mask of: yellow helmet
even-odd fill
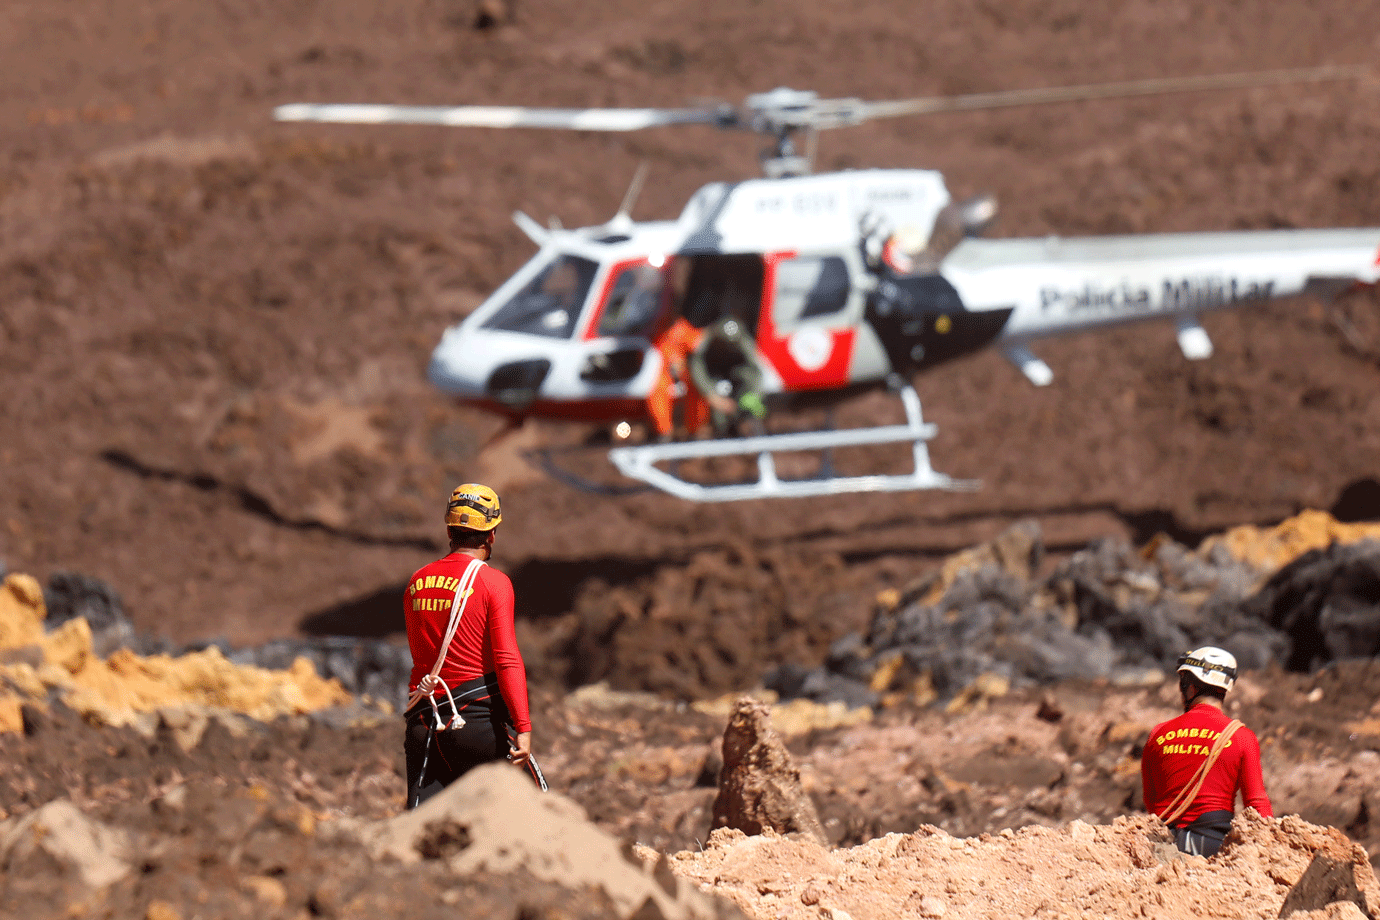
[[[480,484],[466,484],[458,487],[452,492],[445,517],[446,525],[478,531],[489,531],[497,527],[501,520],[501,511],[498,496],[491,488]]]

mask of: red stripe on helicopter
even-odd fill
[[[775,326],[772,307],[776,291],[776,267],[778,263],[795,257],[798,253],[790,251],[763,254],[764,279],[757,340],[760,353],[777,370],[786,391],[822,389],[846,385],[856,331],[851,328],[831,328],[816,326],[790,332],[778,331]]]

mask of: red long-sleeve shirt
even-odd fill
[[[482,566],[439,675],[452,690],[463,682],[494,672],[517,731],[531,731],[525,668],[516,640],[514,618],[514,592],[509,577],[486,564]],[[445,635],[456,590],[472,557],[454,552],[416,571],[404,591],[404,616],[413,662],[409,688],[414,690],[423,676],[429,673],[437,659]]]
[[[1190,783],[1205,760],[1217,737],[1230,721],[1224,712],[1209,703],[1194,706],[1185,714],[1156,726],[1148,738],[1142,757],[1143,794],[1147,811],[1162,816],[1179,792]],[[1274,815],[1265,790],[1261,768],[1259,743],[1253,732],[1243,726],[1232,735],[1195,799],[1176,823],[1182,825],[1189,823],[1206,812],[1219,810],[1234,811],[1236,793],[1240,789],[1245,804],[1268,818]]]

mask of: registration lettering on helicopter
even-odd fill
[[[868,188],[865,194],[865,198],[868,203],[902,203],[911,201],[915,196],[915,191],[909,186],[884,186]]]
[[[1045,312],[1058,310],[1071,313],[1130,314],[1153,311],[1170,312],[1188,312],[1227,306],[1241,302],[1271,298],[1275,282],[1210,276],[1199,278],[1164,279],[1158,289],[1158,300],[1153,286],[1133,284],[1125,281],[1118,284],[1105,286],[1086,284],[1079,288],[1042,287],[1040,292],[1041,310]]]
[[[838,197],[832,192],[815,192],[813,193],[804,193],[789,197],[781,195],[762,196],[755,201],[755,208],[758,213],[775,214],[784,214],[790,212],[801,215],[830,213],[838,210]]]
[[[833,193],[825,192],[818,192],[814,193],[805,193],[794,196],[792,203],[792,210],[798,214],[816,214],[836,211],[838,207],[837,197]]]

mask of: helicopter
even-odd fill
[[[989,195],[955,201],[936,170],[864,169],[815,174],[811,170],[817,132],[897,116],[1357,77],[1360,69],[1327,67],[873,102],[782,88],[748,97],[742,105],[675,109],[547,109],[522,107],[289,104],[274,109],[277,120],[622,132],[667,125],[703,125],[763,133],[775,141],[762,157],[763,178],[703,185],[673,220],[633,221],[629,214],[645,174],[640,170],[614,218],[602,225],[569,229],[541,224],[519,211],[512,216],[538,252],[467,317],[445,330],[430,359],[428,379],[460,402],[497,413],[516,425],[529,416],[610,425],[624,443],[607,454],[621,474],[686,500],[717,501],[927,489],[969,490],[979,484],[935,471],[927,450],[938,429],[924,421],[919,398],[909,381],[919,372],[983,349],[996,348],[1036,387],[1050,384],[1054,373],[1030,348],[1040,339],[1141,321],[1171,321],[1185,359],[1205,360],[1214,348],[1199,319],[1202,314],[1302,294],[1326,297],[1380,280],[1380,228],[1288,230],[1005,239],[985,237],[998,212]],[[904,424],[772,433],[763,430],[664,443],[632,443],[633,425],[648,418],[648,397],[664,373],[657,337],[679,316],[702,328],[725,318],[746,328],[763,405],[772,411],[835,403],[868,389],[887,387],[901,398]],[[905,474],[843,476],[832,469],[835,448],[909,443],[915,468]],[[708,482],[680,475],[681,461],[720,457],[756,458],[756,480]],[[777,475],[777,454],[820,452],[819,471],[802,479]]]

